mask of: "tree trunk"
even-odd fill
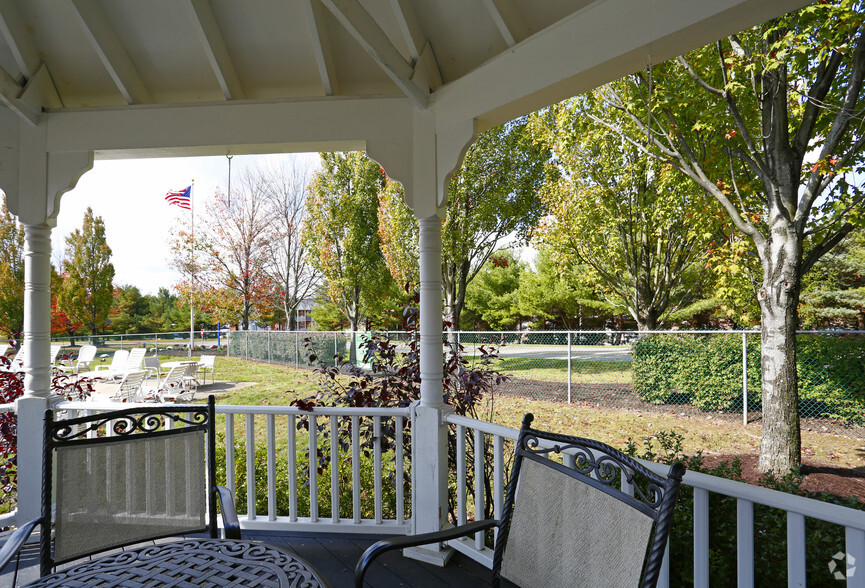
[[[783,475],[801,464],[801,444],[798,405],[798,386],[796,356],[796,332],[798,325],[798,307],[800,287],[801,241],[791,230],[782,237],[779,231],[773,231],[773,237],[765,247],[763,287],[758,293],[761,310],[761,357],[763,425],[759,461],[759,471]]]

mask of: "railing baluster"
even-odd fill
[[[335,415],[330,415],[330,460],[331,482],[331,505],[332,515],[331,519],[333,523],[338,523],[340,519],[339,512],[340,507],[339,492],[339,477],[338,426],[338,417]]]
[[[709,493],[706,489],[694,488],[694,535],[693,546],[694,568],[694,588],[709,588]]]
[[[404,482],[403,484],[404,470],[403,463],[404,457],[403,442],[404,444],[403,417],[397,416],[395,419],[395,477],[396,502],[396,522],[401,523],[405,520],[404,499]]]
[[[381,440],[381,416],[373,416],[374,428],[374,515],[376,524],[382,524],[382,463]]]
[[[317,522],[319,517],[318,498],[318,476],[317,469],[318,465],[317,448],[317,423],[315,414],[308,415],[309,423],[309,488],[310,522]]]
[[[484,433],[480,430],[475,428],[474,451],[474,483],[475,505],[475,520],[478,521],[484,519],[484,487],[483,483],[484,479]],[[479,550],[484,548],[484,532],[479,532],[475,534],[475,547]]]
[[[235,474],[235,467],[234,414],[225,414],[225,451],[226,455],[225,459],[226,467],[226,486],[231,492],[233,496],[236,496]]]
[[[297,505],[297,451],[296,428],[296,415],[289,415],[287,426],[287,440],[289,487],[289,522],[295,522],[298,520]]]
[[[359,417],[354,414],[351,418],[352,471],[353,516],[354,523],[359,525],[361,518],[361,492],[360,469],[360,448],[359,425]]]
[[[806,560],[805,537],[805,517],[800,514],[787,511],[787,552],[788,586],[793,587],[806,586]]]
[[[246,415],[246,471],[247,481],[247,518],[250,520],[256,520],[256,487],[255,464],[255,445],[254,422],[254,414],[250,413]]]
[[[845,576],[854,566],[852,562],[863,562],[854,564],[861,570],[865,564],[865,531],[856,529],[849,527],[845,527],[845,551],[846,553],[845,562],[839,566],[844,568]],[[847,587],[865,588],[865,573],[860,572],[847,576]]]
[[[737,499],[737,584],[739,588],[754,587],[754,546],[753,523],[753,503],[743,499]]]
[[[266,414],[266,440],[267,462],[267,487],[268,509],[268,520],[275,521],[277,516],[276,493],[276,455],[275,432],[275,415],[271,414]]]
[[[457,425],[456,430],[456,458],[457,480],[456,488],[457,496],[457,509],[458,525],[464,525],[467,521],[467,507],[466,502],[467,490],[466,486],[467,482],[466,469],[466,428],[461,425]]]
[[[497,521],[501,519],[504,502],[504,467],[503,444],[503,438],[498,435],[494,435],[494,501],[493,505],[494,511],[494,517]],[[494,536],[497,537],[498,532],[498,528],[494,528]]]

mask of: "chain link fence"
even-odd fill
[[[753,331],[660,331],[656,332],[606,331],[462,332],[443,335],[462,346],[467,361],[479,360],[482,346],[496,346],[500,358],[499,371],[511,377],[496,392],[541,400],[588,405],[604,408],[651,411],[753,422],[761,420],[760,333]],[[865,331],[801,331],[797,338],[800,413],[803,429],[865,437]],[[228,354],[249,359],[309,368],[304,340],[313,342],[320,361],[336,364],[335,356],[348,357],[350,334],[343,332],[284,332],[249,331],[233,333]],[[405,343],[406,333],[387,332],[392,341]],[[355,333],[355,344],[359,346],[371,333]]]

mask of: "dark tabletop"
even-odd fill
[[[194,539],[149,546],[123,552],[77,564],[29,584],[27,588],[44,587],[57,587],[82,588],[183,586],[220,587],[328,587],[327,583],[316,570],[299,557],[267,544],[240,540]]]

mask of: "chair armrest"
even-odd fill
[[[0,570],[2,570],[19,552],[25,542],[32,532],[34,528],[42,522],[42,517],[30,521],[19,527],[11,534],[0,550]]]
[[[378,541],[367,549],[362,555],[355,568],[355,588],[362,588],[365,574],[369,565],[381,554],[392,550],[441,542],[466,536],[498,526],[500,521],[486,519],[439,531],[410,536],[402,536]]]
[[[226,539],[241,539],[241,531],[238,518],[236,512],[233,496],[230,490],[223,486],[217,485],[216,490],[219,501],[224,530]]]

